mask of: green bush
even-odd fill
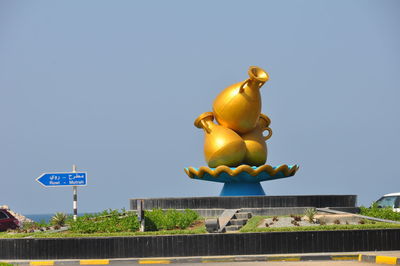
[[[0,266],[11,266],[13,265],[8,263],[2,262],[0,262]]]
[[[385,219],[389,220],[400,221],[400,213],[396,212],[393,211],[390,207],[386,208],[378,208],[376,204],[372,204],[370,208],[364,207],[360,207],[360,214],[363,215],[378,218]]]
[[[307,208],[305,211],[305,216],[308,218],[309,222],[310,223],[314,223],[314,218],[317,213],[317,210],[314,208]]]
[[[117,210],[108,210],[101,213],[95,214],[87,214],[81,217],[78,217],[76,221],[70,220],[69,223],[71,231],[77,233],[92,233],[99,232],[99,233],[132,232],[137,231],[139,227],[139,223],[136,215],[133,213],[118,212]]]
[[[62,212],[58,212],[51,218],[50,223],[53,225],[60,226],[60,227],[64,226],[68,217],[67,214],[61,213]]]
[[[151,211],[145,211],[145,230],[148,231],[166,230],[179,229],[185,229],[191,225],[195,220],[199,219],[199,215],[195,211],[187,209],[183,212],[181,212],[172,209],[165,211],[161,209],[154,209]]]
[[[116,210],[110,210],[95,214],[88,214],[77,218],[77,221],[69,220],[70,230],[75,233],[105,233],[128,232],[134,232],[138,230],[140,225],[136,214],[123,211],[119,212]],[[172,209],[165,211],[161,209],[154,209],[151,211],[145,211],[145,230],[148,231],[169,230],[178,229],[185,229],[190,226],[193,222],[199,218],[199,216],[194,210],[185,210],[183,213]]]

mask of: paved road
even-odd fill
[[[264,265],[269,266],[309,266],[307,265],[314,266],[326,266],[324,265],[331,266],[359,266],[378,265],[371,263],[363,263],[356,261],[299,261],[297,262],[234,262],[224,263],[220,262],[214,263],[177,263],[174,265],[181,266],[199,266],[203,265],[210,266],[253,266],[251,265],[260,266]],[[112,266],[118,266],[139,265],[135,263],[125,263],[117,264],[113,263]],[[148,265],[167,265],[165,264],[145,264]],[[69,266],[76,265],[80,265],[78,264],[68,264]],[[98,266],[104,266],[103,264]]]
[[[376,266],[376,264],[368,263],[363,263],[356,261],[299,261],[297,262],[244,262],[222,263],[207,263],[207,266],[225,266],[232,265],[232,264],[236,266],[247,266],[254,265],[259,266],[263,265],[270,266],[309,266],[307,265],[316,266],[323,266],[327,265],[336,266],[361,266],[374,265]],[[180,264],[178,265],[187,266],[198,266],[201,264],[197,263],[192,263],[194,264]]]

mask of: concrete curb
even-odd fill
[[[387,256],[372,255],[368,255],[360,254],[358,258],[358,261],[363,262],[373,263],[380,264],[399,265],[400,265],[400,259],[399,257]]]
[[[347,261],[354,261],[359,259],[361,255],[354,253],[355,254],[332,255],[318,254],[312,255],[287,255],[289,256],[281,255],[259,255],[245,256],[247,255],[239,256],[213,256],[205,257],[159,258],[150,258],[142,259],[144,258],[120,259],[105,259],[83,260],[30,260],[4,261],[16,265],[48,266],[59,265],[77,264],[82,265],[101,265],[124,264],[160,264],[183,263],[202,263],[233,262],[272,261],[319,261],[324,260]]]

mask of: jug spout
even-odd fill
[[[248,71],[249,79],[248,79],[244,82],[240,88],[240,92],[244,92],[244,89],[245,85],[246,85],[252,89],[259,89],[263,84],[269,80],[269,76],[268,73],[261,68],[256,66],[251,66]]]
[[[194,121],[194,123],[195,127],[204,129],[206,133],[210,134],[211,133],[211,129],[209,125],[209,123],[213,121],[214,119],[214,114],[211,112],[206,112],[202,114]]]

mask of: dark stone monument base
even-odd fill
[[[151,209],[155,208],[168,209],[230,209],[253,208],[270,208],[303,207],[313,207],[317,208],[334,207],[356,207],[357,195],[289,195],[287,196],[233,196],[227,197],[199,197],[177,198],[150,198],[144,199],[144,209]],[[130,210],[136,210],[136,203],[137,199],[130,199]]]

